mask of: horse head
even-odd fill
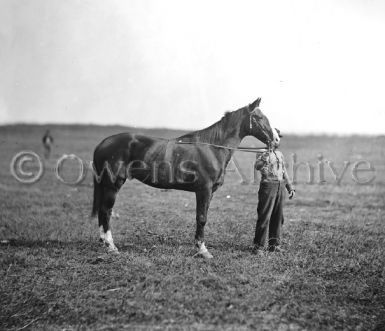
[[[268,118],[264,114],[259,107],[260,106],[261,98],[259,98],[247,106],[248,114],[249,117],[247,122],[246,135],[251,135],[255,137],[264,143],[269,147],[275,145],[279,145],[280,139],[278,132],[271,126]]]

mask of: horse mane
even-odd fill
[[[210,126],[201,130],[195,131],[182,136],[177,139],[179,139],[197,142],[198,141],[202,142],[218,144],[222,144],[226,136],[236,130],[238,126],[237,124],[242,120],[243,114],[242,110],[245,108],[241,108],[235,111],[226,111],[221,119]]]

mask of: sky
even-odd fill
[[[141,127],[164,127],[184,129],[198,129],[206,127],[220,119],[225,111],[239,109],[261,96],[261,109],[277,128],[286,133],[385,134],[385,0],[292,0],[249,1],[201,0],[65,0],[0,0],[0,124],[21,122],[28,123],[80,123],[113,124]]]

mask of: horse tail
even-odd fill
[[[100,184],[94,176],[94,188],[93,203],[91,217],[95,217],[99,210],[100,203],[102,199],[102,195],[103,189],[100,181]]]

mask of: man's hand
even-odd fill
[[[269,151],[264,151],[261,157],[262,162],[263,161],[266,162],[269,160]]]
[[[295,196],[295,190],[291,190],[289,193],[289,198],[290,200],[294,198]]]

